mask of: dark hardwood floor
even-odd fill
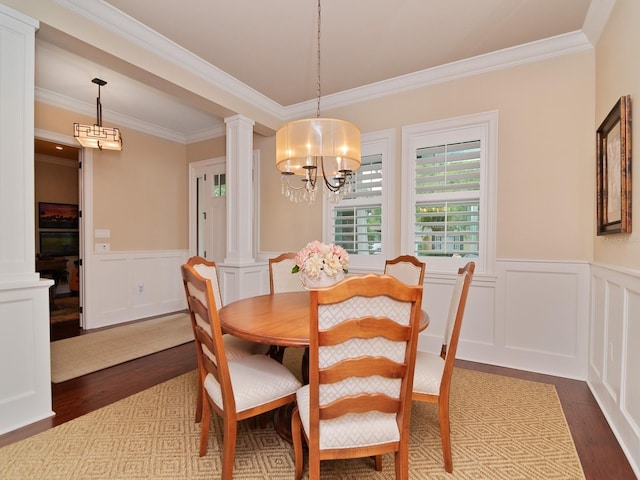
[[[66,382],[52,385],[53,409],[57,413],[53,417],[0,436],[0,448],[73,419],[196,368],[195,350],[193,344],[189,343]],[[554,384],[556,388],[585,473],[586,480],[637,480],[635,475],[588,387],[585,382],[464,361],[457,361],[460,367],[535,381]],[[61,327],[52,329],[52,339],[81,334],[77,328],[70,327],[63,333]]]

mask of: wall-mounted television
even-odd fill
[[[78,232],[40,232],[40,255],[59,256],[79,256],[79,236]]]

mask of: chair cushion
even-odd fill
[[[295,377],[291,371],[276,361],[265,355],[254,355],[229,361],[228,366],[236,404],[236,411],[240,412],[289,395],[297,390],[301,385],[300,381]],[[215,404],[223,409],[222,397],[220,386],[212,374],[208,374],[204,383],[206,391]]]
[[[223,338],[227,360],[233,360],[251,355],[266,354],[270,347],[267,345],[242,339],[229,334],[224,334]]]
[[[443,358],[438,355],[421,351],[417,351],[414,375],[413,390],[415,392],[428,394],[439,395],[439,391],[445,363]]]
[[[320,420],[320,450],[339,448],[351,448],[361,446],[367,446],[398,441],[400,436],[395,414],[388,414],[380,412],[369,412],[361,414],[349,414],[330,420]],[[309,386],[305,385],[296,392],[297,402],[304,431],[309,435]]]

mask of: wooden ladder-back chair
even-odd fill
[[[452,376],[454,369],[455,357],[467,298],[475,267],[475,262],[470,262],[458,270],[454,291],[452,295],[446,328],[440,355],[419,351],[417,352],[413,388],[413,400],[434,403],[438,403],[439,418],[445,470],[451,474],[453,467],[450,436],[449,399]]]
[[[296,264],[295,259],[296,254],[292,252],[287,252],[281,254],[274,258],[269,258],[270,294],[299,291],[305,291],[301,282],[299,273],[291,274],[293,268]]]
[[[231,360],[257,354],[266,354],[270,346],[241,339],[225,333],[223,337],[227,359]],[[221,308],[223,304],[221,298],[216,263],[199,256],[194,256],[189,258],[186,264],[192,267],[201,276],[211,281],[214,298],[217,308]],[[196,412],[195,421],[200,422],[202,415],[202,407],[203,403],[202,392],[202,388],[198,388],[198,392],[196,400]],[[185,293],[188,304],[189,292],[185,283]],[[198,356],[198,368],[202,368],[200,360],[200,356]],[[193,323],[194,318],[192,315],[192,326],[195,334],[195,326]]]
[[[403,255],[390,260],[386,260],[384,273],[393,276],[403,282],[410,285],[421,285],[423,282],[426,264],[417,259],[415,256]]]
[[[278,408],[294,401],[296,392],[301,386],[300,381],[285,367],[266,355],[253,355],[228,361],[226,353],[211,280],[203,277],[191,266],[186,264],[181,267],[184,282],[189,295],[188,300],[195,331],[196,345],[203,369],[200,370],[204,401],[202,417],[199,455],[204,456],[207,451],[208,438],[212,409],[223,418],[222,480],[232,480],[237,432],[237,422]]]
[[[301,479],[303,467],[302,433],[305,437],[309,453],[309,479],[316,480],[320,476],[320,460],[376,456],[376,468],[382,468],[379,459],[383,453],[395,452],[396,479],[408,479],[409,428],[413,371],[421,312],[422,286],[409,286],[388,275],[367,274],[348,278],[332,287],[310,291],[311,308],[309,384],[297,392],[297,405],[292,416],[292,432],[297,479]]]

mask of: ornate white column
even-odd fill
[[[34,96],[35,32],[39,25],[37,21],[0,4],[0,111],[0,357],[0,434],[7,432],[52,415],[51,406],[48,288],[54,283],[50,280],[41,280],[35,270],[34,139]]]
[[[253,129],[254,121],[239,114],[232,117],[225,118],[226,128],[226,164],[227,186],[227,240],[225,264],[236,265],[252,264],[255,262],[253,248],[253,170],[252,166],[253,150]]]
[[[253,129],[254,121],[241,115],[225,118],[226,127],[227,223],[226,257],[223,265],[218,268],[223,299],[225,304],[238,299],[250,297],[268,292],[268,270],[266,265],[255,263],[254,241],[254,183],[259,180],[254,178],[253,165]]]

